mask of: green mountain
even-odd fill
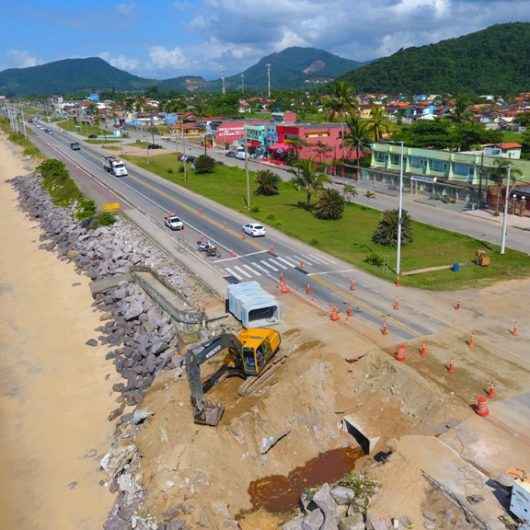
[[[156,81],[139,77],[114,67],[102,59],[97,57],[78,59],[67,59],[25,68],[12,68],[0,72],[0,94],[11,94],[19,96],[71,93],[86,90],[116,89],[127,90],[137,90],[146,88],[153,85]]]
[[[181,76],[164,80],[158,82],[157,87],[162,92],[176,91],[177,92],[185,92],[187,91],[192,92],[205,89],[207,82],[203,77],[197,76]]]
[[[425,46],[403,49],[388,57],[380,59],[344,75],[341,79],[352,83],[360,92],[413,93],[457,93],[463,91],[469,91],[479,94],[491,93],[495,94],[514,93],[530,89],[530,23],[517,22],[491,26],[487,29],[456,38]]]
[[[263,89],[267,87],[267,64],[271,64],[271,89],[293,89],[313,86],[319,83],[328,82],[349,71],[359,67],[362,63],[340,57],[326,51],[314,48],[298,47],[290,47],[262,58],[259,62],[243,71],[245,86],[251,89]],[[241,73],[225,79],[227,89],[239,89],[241,85]],[[220,80],[209,83],[210,87],[216,88],[220,86]]]

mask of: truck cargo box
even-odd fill
[[[266,291],[256,282],[253,281],[240,283],[228,286],[228,311],[241,322],[243,326],[247,328],[258,327],[266,327],[280,322],[280,307],[277,299]]]

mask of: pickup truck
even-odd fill
[[[126,176],[128,175],[128,172],[123,161],[113,156],[104,156],[103,166],[106,171],[117,177]]]

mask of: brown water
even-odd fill
[[[287,475],[274,475],[262,478],[250,483],[248,490],[254,510],[264,509],[270,512],[277,513],[288,512],[297,506],[301,495],[306,489],[317,486],[326,482],[331,483],[337,481],[354,468],[355,461],[363,455],[359,447],[347,447],[327,451],[310,460],[303,465],[294,469]]]

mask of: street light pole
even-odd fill
[[[396,267],[396,273],[398,277],[401,272],[401,260],[402,226],[403,193],[403,184],[404,162],[404,142],[401,140],[400,174],[399,193],[398,223],[397,244]]]
[[[506,245],[507,229],[508,213],[508,209],[510,190],[511,166],[508,166],[507,171],[507,183],[505,193],[505,197],[504,212],[502,224],[501,242],[501,246],[500,253],[501,255],[505,254]]]
[[[247,130],[245,126],[244,145],[245,151],[245,164],[246,186],[246,194],[247,210],[250,210],[250,181],[248,163],[248,141]]]

